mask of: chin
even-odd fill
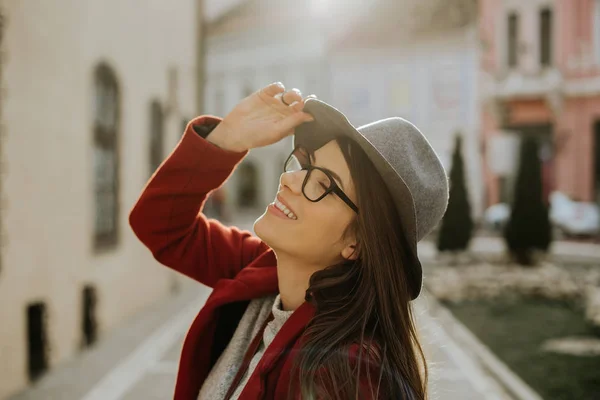
[[[281,226],[281,221],[279,218],[272,215],[266,210],[254,223],[253,228],[255,235],[272,248],[276,247],[277,243],[281,241],[282,233],[285,228]]]
[[[272,235],[269,234],[271,230],[269,225],[273,225],[268,220],[269,216],[267,215],[267,211],[266,211],[254,222],[253,229],[257,237],[259,237],[262,241],[266,243],[270,246],[269,242]]]

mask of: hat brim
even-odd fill
[[[355,128],[343,113],[330,105],[318,99],[307,99],[303,110],[314,117],[314,121],[304,123],[295,129],[293,146],[301,145],[310,149],[317,149],[337,137],[346,136],[355,141],[366,154],[382,177],[393,199],[400,217],[403,232],[406,239],[412,268],[406,269],[411,288],[411,299],[416,299],[421,292],[423,277],[421,262],[418,257],[417,244],[416,212],[412,194],[402,178],[385,158],[369,140],[360,132],[360,128]]]

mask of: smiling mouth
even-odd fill
[[[274,208],[281,212],[283,214],[288,218],[292,220],[297,220],[297,216],[290,210],[281,202],[276,198],[272,204]]]

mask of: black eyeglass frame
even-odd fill
[[[307,166],[303,166],[302,169],[307,171],[302,186],[302,192],[305,198],[310,201],[315,203],[320,201],[331,193],[335,194],[343,201],[354,211],[358,214],[359,210],[358,208],[343,191],[339,186],[330,172],[323,168],[308,164]],[[319,198],[315,200],[310,199],[305,193],[305,188],[311,173],[314,168],[324,173],[330,180],[331,184]],[[289,172],[286,168],[291,159],[300,146],[297,146],[289,155],[284,164],[283,169],[285,173]]]

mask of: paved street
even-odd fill
[[[550,256],[557,260],[569,260],[569,262],[592,262],[600,265],[600,244],[565,240],[556,240],[551,245],[549,252]],[[498,237],[475,237],[470,244],[470,248],[476,253],[490,253],[499,254],[505,252],[505,244],[503,239]]]
[[[192,319],[209,294],[209,290],[193,282],[187,282],[178,294],[165,298],[142,312],[105,337],[92,349],[65,364],[55,368],[33,387],[9,400],[146,400],[171,398],[182,340]],[[436,317],[432,299],[425,292],[415,304],[418,326],[430,365],[430,399],[479,399],[488,400],[511,399],[495,380],[479,362],[471,350],[460,344],[453,335],[457,328],[445,319]],[[483,238],[478,245],[489,251],[500,251],[498,240]],[[585,246],[572,249],[567,245],[562,245],[561,250],[584,252],[588,255],[595,256],[593,249]],[[421,257],[426,258],[433,254],[432,244],[423,243],[420,248]],[[241,228],[251,228],[251,222],[238,224]]]
[[[178,294],[164,299],[141,313],[102,340],[97,346],[71,361],[54,369],[32,388],[10,399],[12,400],[146,400],[171,398],[181,343],[191,320],[208,295],[208,291],[191,282]],[[418,321],[422,332],[426,353],[431,363],[430,375],[431,399],[509,399],[471,356],[448,336],[445,328],[429,315],[425,296],[418,303]]]

